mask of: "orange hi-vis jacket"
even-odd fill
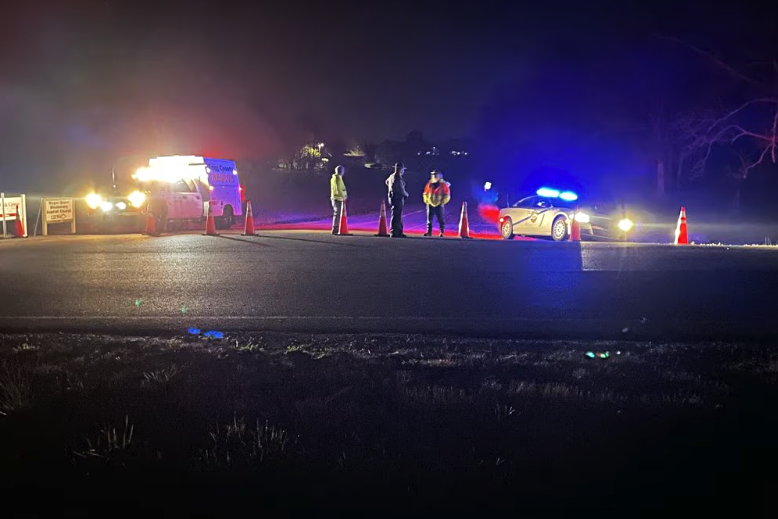
[[[441,179],[439,182],[433,182],[429,181],[425,186],[423,194],[423,199],[425,204],[435,207],[447,204],[450,200],[450,192],[449,183]]]

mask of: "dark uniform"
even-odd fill
[[[394,171],[386,180],[386,184],[388,188],[388,200],[391,207],[391,220],[390,224],[392,237],[406,237],[403,231],[403,225],[402,216],[405,200],[409,195],[406,190],[406,184],[403,178],[405,167],[401,162],[394,165]]]

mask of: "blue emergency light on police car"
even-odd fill
[[[561,192],[555,189],[543,187],[536,191],[536,195],[549,198],[559,198],[565,201],[572,202],[578,199],[578,195],[571,191],[567,191]]]

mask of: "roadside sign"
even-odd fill
[[[26,197],[24,194],[17,196],[10,196],[6,197],[4,193],[0,193],[0,220],[2,223],[2,238],[7,238],[9,229],[8,222],[12,222],[19,218],[23,224],[24,232],[23,237],[27,237],[27,222],[26,213],[27,209],[26,204]],[[13,223],[11,227],[13,229]]]
[[[47,223],[66,222],[73,220],[74,216],[73,199],[67,198],[60,198],[58,199],[45,199],[45,213]]]
[[[71,233],[76,233],[75,209],[74,198],[44,198],[42,201],[42,233],[44,236],[48,234],[48,225],[54,223],[62,223],[71,222]]]
[[[17,207],[19,208],[21,213],[22,205],[22,198],[17,196],[18,197],[3,197],[3,206],[2,215],[5,220],[12,221],[16,220]]]

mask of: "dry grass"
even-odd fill
[[[28,366],[19,362],[3,361],[0,365],[0,411],[6,413],[23,409],[31,405],[33,396],[34,371]]]
[[[133,443],[134,425],[130,423],[128,416],[125,416],[124,422],[119,428],[110,426],[102,427],[93,439],[86,438],[86,449],[73,451],[73,455],[79,458],[98,458],[104,460],[110,460],[116,453],[130,448]]]
[[[296,443],[295,439],[284,429],[271,425],[267,422],[261,423],[257,420],[253,426],[247,426],[245,419],[234,418],[232,422],[225,425],[215,427],[210,433],[211,446],[201,452],[201,460],[204,466],[210,469],[228,469],[237,467],[257,465],[267,461],[281,459],[290,454]]]
[[[144,480],[161,467],[181,474],[165,481],[185,482],[193,469],[211,485],[234,475],[231,485],[259,503],[256,493],[265,491],[274,499],[288,490],[293,502],[312,495],[371,503],[433,495],[482,496],[490,507],[543,495],[545,507],[575,486],[562,477],[569,473],[614,487],[641,479],[639,455],[672,466],[676,451],[691,456],[700,437],[712,445],[716,435],[740,423],[740,408],[765,419],[742,435],[771,461],[773,431],[770,419],[775,403],[770,390],[778,373],[778,355],[769,348],[721,345],[492,341],[396,335],[366,336],[290,336],[266,333],[214,341],[185,337],[154,339],[66,336],[0,337],[0,410],[11,418],[0,420],[0,459],[11,459],[15,451],[35,453],[19,460],[66,457],[72,468],[62,479],[80,489],[86,477],[111,479],[110,468]],[[694,460],[700,474],[739,474],[742,467],[727,465],[718,451]],[[610,351],[608,359],[586,357],[586,351]]]

